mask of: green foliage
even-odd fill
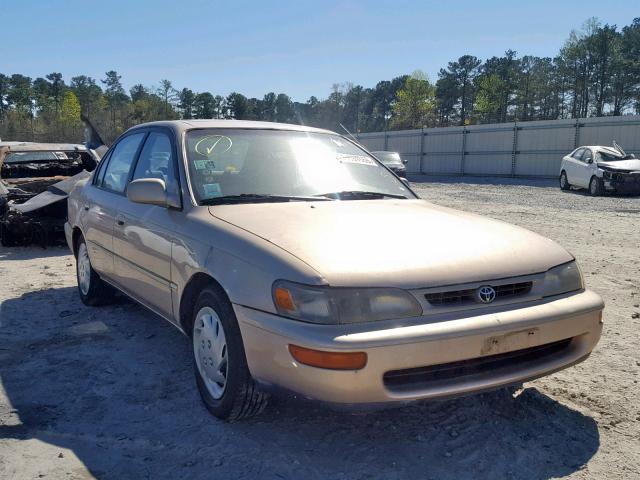
[[[126,129],[141,122],[181,118],[229,118],[298,123],[341,131],[341,124],[351,131],[360,132],[480,123],[583,117],[632,113],[640,114],[640,18],[635,18],[631,24],[619,29],[614,25],[603,25],[596,19],[590,19],[578,30],[572,32],[555,57],[547,58],[526,55],[519,57],[512,49],[483,61],[471,55],[463,55],[439,71],[435,86],[420,71],[379,82],[371,89],[349,83],[335,83],[324,100],[313,96],[305,102],[294,101],[285,93],[268,92],[261,98],[248,98],[236,91],[225,97],[207,92],[196,92],[188,88],[175,89],[170,80],[161,79],[155,89],[136,84],[126,93],[118,72],[110,69],[99,82],[85,75],[75,76],[66,84],[61,73],[55,72],[34,79],[17,73],[0,73],[0,137],[5,139],[82,142],[82,131],[78,120],[80,111],[91,119],[107,141],[112,141]]]
[[[394,117],[392,121],[392,127],[400,129],[405,129],[420,128],[434,123],[436,109],[435,88],[429,81],[424,73],[418,71],[406,80],[404,87],[397,92],[397,98],[393,108]]]

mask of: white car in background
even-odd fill
[[[592,196],[599,196],[606,192],[629,193],[640,194],[640,160],[632,154],[627,154],[614,140],[613,147],[603,146],[584,146],[576,149],[562,159],[560,171],[560,188],[565,191],[573,187],[586,188]]]

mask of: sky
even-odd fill
[[[102,80],[106,70],[117,70],[126,89],[137,83],[153,88],[162,79],[170,79],[175,87],[226,95],[233,91],[260,98],[267,92],[286,93],[299,102],[313,96],[326,99],[333,84],[347,82],[372,87],[379,81],[422,69],[435,82],[439,68],[465,54],[475,55],[483,60],[512,48],[520,55],[555,56],[572,29],[578,29],[586,19],[596,16],[604,23],[625,26],[640,14],[640,0],[526,1],[411,1],[353,0],[299,1],[110,0],[101,2],[46,0],[0,0],[0,16],[3,20],[0,44],[0,74],[21,73],[35,78],[53,72],[61,72],[67,83],[72,76],[83,74]]]

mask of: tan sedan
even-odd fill
[[[316,400],[342,404],[383,404],[464,394],[516,384],[568,367],[587,358],[601,335],[603,302],[597,294],[586,289],[576,260],[563,248],[538,234],[491,219],[434,205],[418,198],[405,183],[358,145],[333,132],[299,126],[241,121],[187,120],[144,124],[130,129],[115,142],[91,177],[70,194],[66,235],[77,260],[78,291],[83,302],[92,305],[108,302],[117,288],[175,325],[192,339],[197,386],[208,409],[217,417],[233,420],[262,411],[270,389],[285,389]]]

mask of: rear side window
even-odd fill
[[[125,189],[136,154],[146,133],[137,133],[128,136],[121,140],[115,147],[107,165],[101,182],[101,186],[106,189],[119,193],[123,193]]]
[[[175,169],[176,165],[174,158],[172,145],[168,135],[160,132],[151,132],[147,138],[138,160],[132,180],[143,178],[158,178],[164,180],[168,192],[177,193],[178,189],[177,174]]]

